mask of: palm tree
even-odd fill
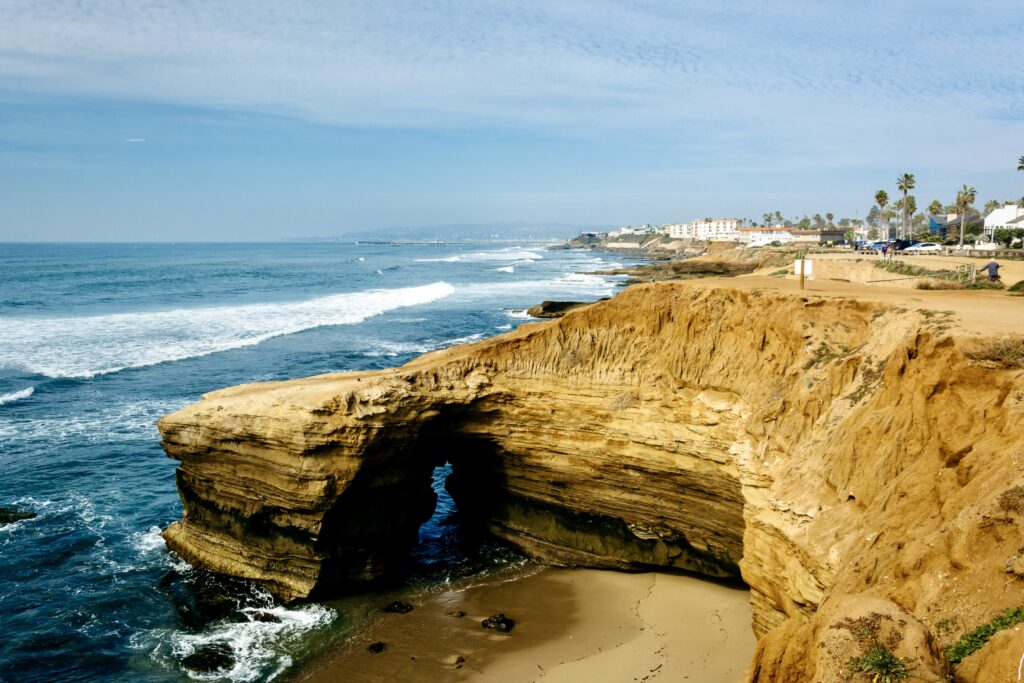
[[[881,211],[880,213],[884,215],[884,210],[889,201],[888,195],[884,190],[880,190],[874,195],[875,202],[879,207]],[[888,239],[888,224],[882,236],[882,239]]]
[[[770,227],[770,225],[774,214],[770,213],[766,213],[762,216],[765,228]]]
[[[958,248],[962,248],[964,241],[964,227],[967,209],[974,203],[976,196],[976,189],[968,186],[965,183],[957,195],[957,206],[960,213],[960,227]]]
[[[935,215],[943,213],[943,205],[937,198],[929,204],[928,209],[929,214]]]
[[[826,213],[826,217],[828,224],[829,227],[833,227],[833,224],[834,214],[830,213]]]
[[[1023,155],[1019,158],[1017,170],[1020,171],[1024,171],[1024,155]]]
[[[914,175],[909,173],[905,173],[897,178],[897,189],[903,193],[903,198],[904,202],[902,226],[901,231],[905,238],[909,232],[908,219],[908,213],[906,209],[908,192],[916,186]]]

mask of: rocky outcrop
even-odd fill
[[[428,354],[399,369],[242,386],[219,391],[160,421],[165,449],[182,463],[177,473],[185,516],[164,533],[170,548],[202,567],[260,582],[286,599],[306,597],[380,575],[415,541],[417,527],[432,509],[429,474],[438,462],[454,464],[448,487],[469,516],[545,563],[624,569],[673,568],[741,578],[750,585],[758,647],[752,681],[846,680],[846,665],[865,645],[854,637],[823,637],[855,619],[883,619],[897,656],[911,643],[922,677],[942,668],[942,647],[1002,610],[1023,602],[1013,562],[1024,545],[1022,480],[1024,389],[1020,371],[968,360],[941,313],[883,308],[877,304],[667,283],[629,288],[615,298],[476,344]]]
[[[569,311],[589,305],[592,302],[562,301],[545,301],[526,310],[528,315],[535,318],[551,319],[561,317]]]

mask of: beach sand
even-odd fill
[[[751,616],[747,591],[684,575],[655,573],[632,574],[594,570],[544,569],[531,576],[499,584],[446,592],[428,598],[408,614],[382,614],[367,632],[320,655],[305,666],[295,680],[311,683],[334,681],[400,681],[493,683],[595,681],[690,681],[732,683],[741,679],[752,658],[755,642],[751,629]],[[482,628],[481,620],[500,612],[516,622],[508,635]],[[379,640],[385,643],[384,652],[371,655],[367,646]]]

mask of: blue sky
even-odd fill
[[[665,223],[706,216],[758,217],[766,211],[864,217],[878,188],[895,195],[895,177],[906,170],[917,175],[919,207],[936,197],[948,203],[963,182],[978,188],[980,201],[1024,196],[1024,174],[1014,170],[1024,150],[1024,63],[1020,1],[946,2],[647,2],[565,1],[273,2],[0,0],[0,240],[252,240],[325,235],[402,225],[509,222],[592,224]]]

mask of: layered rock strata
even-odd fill
[[[1020,371],[968,360],[942,314],[882,308],[874,304],[671,283],[631,287],[615,298],[476,344],[428,354],[398,369],[241,386],[212,393],[160,422],[165,449],[182,463],[177,473],[185,517],[165,532],[168,545],[191,563],[260,582],[285,599],[303,598],[380,575],[403,555],[434,503],[429,484],[432,467],[449,460],[454,468],[448,486],[468,514],[533,557],[549,563],[623,569],[670,568],[743,578],[751,588],[755,631],[761,638],[751,678],[758,681],[845,680],[844,664],[860,644],[834,633],[865,617],[887,620],[897,654],[911,647],[920,674],[943,671],[941,647],[959,633],[935,630],[941,622],[967,629],[1024,600],[1014,562],[1024,551],[1022,478],[1024,391]]]

